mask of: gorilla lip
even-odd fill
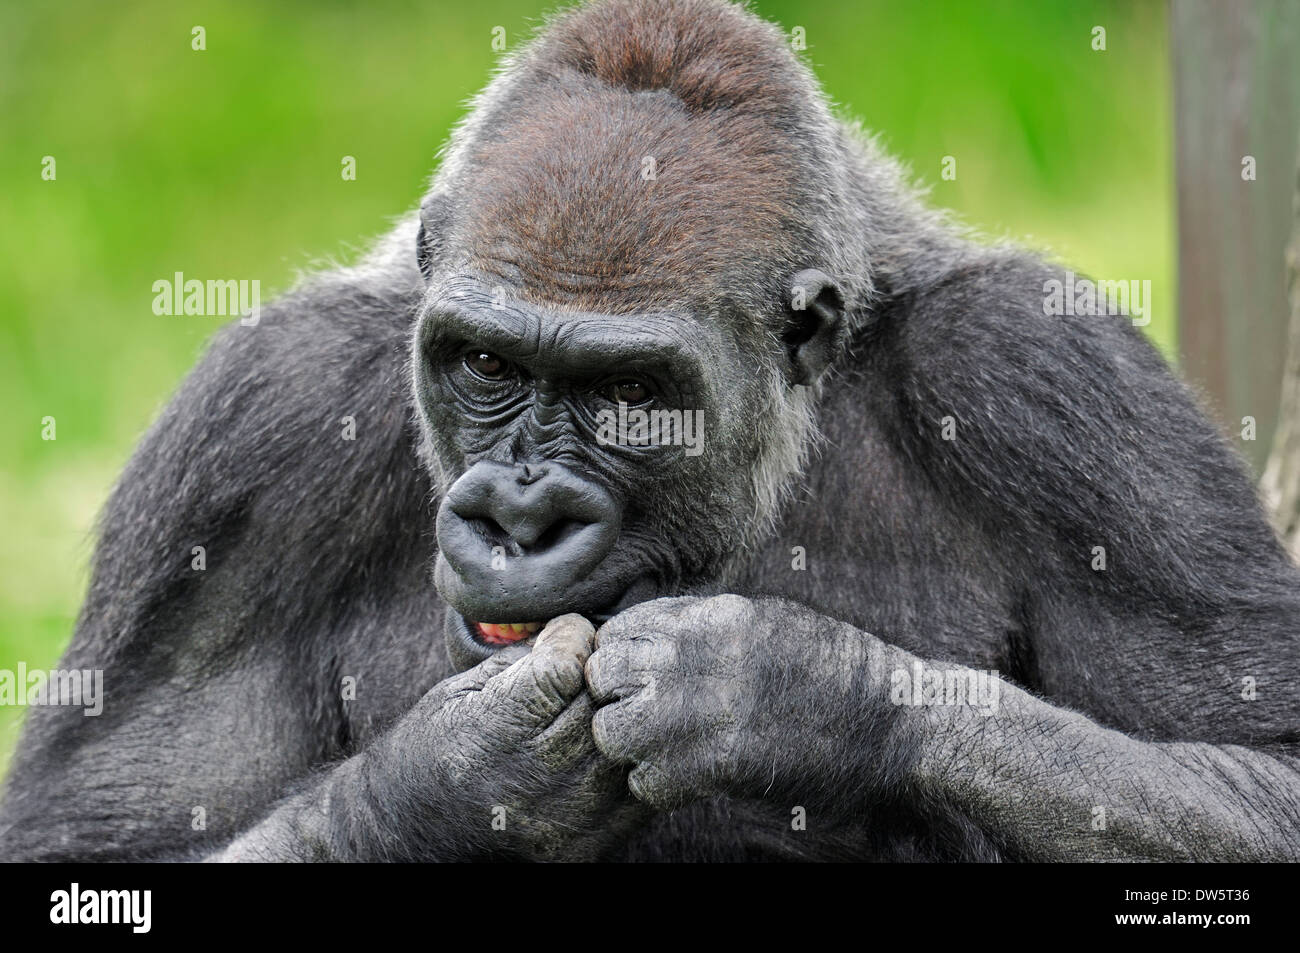
[[[541,627],[541,623],[536,622],[516,623],[495,623],[473,622],[472,624],[480,638],[486,643],[494,645],[504,645],[520,641],[537,633]]]
[[[475,621],[461,614],[460,619],[463,623],[462,630],[482,644],[497,647],[513,644],[531,637],[539,632],[543,626],[543,622],[491,623]],[[648,576],[642,576],[629,585],[618,600],[599,611],[583,613],[597,628],[626,608],[655,597],[657,593],[653,580]]]

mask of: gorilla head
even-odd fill
[[[1042,294],[1066,272],[1012,247],[983,247],[924,208],[897,168],[830,113],[780,32],[715,0],[599,0],[565,15],[508,63],[454,137],[427,201],[363,265],[319,275],[269,307],[258,327],[228,327],[142,444],[107,509],[91,588],[63,670],[111,670],[113,712],[88,720],[71,706],[35,706],[0,811],[0,858],[234,860],[1286,860],[1300,856],[1295,693],[1266,684],[1243,705],[1237,676],[1295,671],[1300,578],[1260,511],[1252,481],[1126,315],[1048,315]],[[815,572],[786,561],[790,542],[815,555]],[[430,522],[437,522],[436,595],[429,585]],[[193,804],[210,806],[205,833],[191,827]],[[188,561],[196,541],[210,554],[201,573]],[[340,444],[335,421],[366,422]],[[1115,823],[1090,825],[1102,803]]]
[[[663,4],[621,5],[616,32],[599,4],[565,16],[483,93],[471,120],[458,131],[423,209],[418,254],[427,285],[414,343],[415,383],[430,464],[441,490],[435,584],[452,608],[449,639],[460,662],[476,661],[562,612],[579,611],[599,621],[635,602],[726,579],[729,566],[773,522],[782,494],[804,459],[813,434],[812,408],[820,377],[849,331],[853,313],[870,294],[863,228],[845,168],[856,165],[853,144],[837,136],[811,77],[766,25],[727,5],[683,0],[690,15],[666,16]],[[636,421],[657,422],[659,436],[637,440]],[[673,32],[684,23],[694,24],[690,37]]]

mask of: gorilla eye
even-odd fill
[[[482,379],[492,381],[499,381],[504,379],[509,375],[511,368],[507,361],[492,353],[483,351],[475,351],[467,354],[464,360],[465,365],[470,372]]]
[[[612,402],[633,405],[644,403],[650,398],[650,391],[646,384],[638,380],[632,379],[623,379],[606,385],[602,390],[602,395]]]

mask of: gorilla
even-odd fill
[[[226,327],[138,447],[103,513],[89,591],[62,668],[104,671],[103,715],[54,706],[31,710],[2,805],[0,840],[9,859],[426,861],[476,859],[1275,860],[1300,858],[1300,579],[1265,519],[1246,470],[1129,318],[1050,313],[1043,294],[1065,271],[1018,248],[979,242],[924,204],[902,171],[853,126],[833,116],[816,82],[776,28],[721,0],[599,0],[559,15],[495,77],[450,139],[426,200],[359,264],[311,276],[251,322]]]

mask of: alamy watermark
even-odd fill
[[[98,890],[81,888],[79,882],[72,882],[68,890],[57,890],[51,893],[50,922],[57,925],[93,924],[98,925],[129,925],[134,933],[141,934],[150,932],[152,890],[144,889]]]
[[[598,412],[596,440],[600,446],[685,446],[686,457],[698,456],[703,452],[704,410],[658,409],[645,410],[620,403],[617,411],[605,409]]]
[[[0,706],[83,706],[85,716],[99,716],[103,709],[103,670],[28,670],[25,662],[19,662],[16,670],[0,669]]]
[[[1065,281],[1054,278],[1043,281],[1043,302],[1044,314],[1048,316],[1076,316],[1123,315],[1131,318],[1133,326],[1147,326],[1151,320],[1151,280],[1094,280],[1076,277],[1074,271],[1067,271]]]
[[[995,714],[998,709],[1000,694],[1000,679],[996,671],[982,671],[961,667],[940,668],[930,667],[918,659],[905,668],[895,668],[891,673],[891,701],[896,705],[921,706],[968,706],[976,709],[984,716]]]
[[[152,307],[154,315],[241,316],[241,325],[256,326],[260,320],[260,279],[199,280],[185,278],[182,272],[176,272],[172,279],[157,279],[152,285],[154,296]]]

